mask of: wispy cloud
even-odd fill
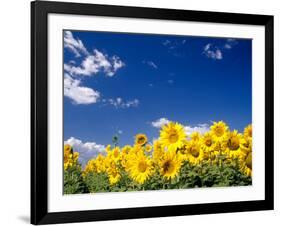
[[[228,38],[226,41],[225,45],[224,43],[224,48],[227,49],[232,49],[236,44],[237,46],[238,42],[237,40],[232,38]]]
[[[208,44],[204,46],[204,49],[203,54],[207,57],[215,60],[219,60],[223,59],[223,55],[221,50],[217,47],[210,43],[208,43]]]
[[[110,56],[94,48],[92,52],[88,51],[81,40],[77,37],[74,37],[71,31],[64,31],[64,47],[69,50],[74,54],[74,57],[82,57],[82,60],[79,60],[80,64],[77,64],[77,60],[72,58],[69,62],[64,64],[64,70],[65,74],[64,79],[64,95],[72,100],[72,104],[92,104],[97,102],[101,96],[100,92],[94,90],[93,88],[87,87],[81,85],[82,81],[80,75],[87,76],[92,76],[97,74],[102,73],[109,77],[114,76],[119,69],[125,66],[125,63],[116,55]],[[135,104],[130,102],[128,103],[121,103],[125,106]]]
[[[105,73],[105,75],[110,77],[114,76],[117,71],[125,65],[118,56],[109,57],[109,56],[103,53],[96,49],[94,49],[92,54],[86,56],[79,66],[76,66],[72,64],[64,64],[64,70],[70,74],[73,75],[78,75],[91,76],[101,72]]]
[[[208,131],[209,129],[209,125],[207,124],[199,124],[197,125],[192,126],[190,125],[184,125],[184,130],[187,135],[189,135],[193,133],[194,132],[198,132],[202,134]],[[159,129],[159,128],[163,128],[162,127],[170,122],[170,120],[166,118],[160,118],[152,122],[151,123],[152,126]]]
[[[169,40],[165,40],[165,42],[164,40],[162,44],[165,46],[169,46],[171,43],[171,41]]]
[[[72,32],[68,31],[65,31],[64,34],[64,47],[66,48],[75,54],[76,57],[80,57],[81,55],[82,54],[87,55],[89,54],[83,43],[80,39],[77,38],[77,39],[74,38]]]
[[[111,99],[103,99],[102,102],[106,105],[111,105],[115,107],[116,108],[123,108],[138,107],[139,103],[139,100],[138,99],[128,100],[127,101],[122,99],[121,97],[118,97],[114,99],[110,98]]]
[[[76,79],[73,79],[70,75],[66,74],[64,76],[64,95],[72,100],[74,104],[92,104],[97,102],[100,96],[100,93],[91,88],[87,87],[81,86],[81,81]]]
[[[64,70],[72,75],[80,75],[91,76],[96,74],[102,71],[106,76],[113,77],[117,71],[121,68],[125,66],[124,62],[120,58],[120,57],[115,55],[111,56],[111,57],[95,48],[92,52],[88,51],[81,40],[78,38],[74,38],[74,37],[71,31],[64,31],[64,47],[72,52],[76,57],[81,57],[83,54],[83,59],[80,65],[77,66],[75,60],[71,60],[68,64],[64,64]]]
[[[88,160],[92,158],[97,156],[99,153],[104,154],[105,154],[105,146],[101,144],[97,144],[97,143],[92,141],[90,142],[83,142],[83,141],[73,137],[71,137],[65,141],[64,140],[64,144],[68,144],[72,146],[75,152],[79,152],[79,160],[83,166],[87,163]]]
[[[187,41],[186,39],[180,40],[173,40],[167,39],[162,42],[163,46],[165,46],[172,55],[176,57],[180,57],[184,55],[184,51],[181,49],[185,44],[186,46]]]
[[[171,121],[166,118],[159,118],[161,119],[157,119],[157,120],[152,122],[151,125],[156,128],[160,128],[169,123]]]
[[[223,54],[226,50],[230,50],[231,49],[236,45],[238,44],[238,42],[237,40],[232,38],[227,38],[224,44],[218,46],[213,44],[214,43],[209,43],[205,45],[203,49],[203,54],[207,57],[216,60],[222,60],[223,58]]]
[[[198,132],[202,134],[203,134],[209,130],[209,125],[207,124],[197,124],[199,125],[191,126],[185,126],[184,129],[186,134],[189,135],[193,133],[194,132]]]
[[[162,42],[162,44],[168,48],[171,49],[175,49],[180,47],[185,44],[186,44],[186,39],[180,40],[170,40],[168,39]]]
[[[146,64],[151,67],[155,69],[158,69],[158,65],[155,65],[157,64],[152,61],[148,61],[144,60],[143,63]]]

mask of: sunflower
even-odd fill
[[[193,140],[189,142],[187,148],[187,158],[190,163],[194,165],[199,164],[204,158],[204,152],[201,147],[201,145],[199,141],[193,141]]]
[[[138,154],[135,159],[131,160],[130,169],[129,171],[131,176],[133,180],[140,184],[143,184],[152,174],[154,172],[152,164],[152,161],[142,153],[138,153]]]
[[[138,145],[133,145],[135,146],[131,147],[130,151],[126,154],[122,156],[121,163],[124,168],[126,172],[129,172],[130,169],[133,161],[134,160],[136,159],[137,154],[142,153],[143,153],[143,149],[142,147]]]
[[[177,176],[181,167],[181,158],[177,155],[175,151],[171,150],[168,150],[168,151],[164,153],[163,158],[160,163],[160,172],[163,177],[167,179],[172,179]]]
[[[201,142],[203,150],[207,152],[213,151],[214,149],[215,142],[213,134],[209,132],[206,132],[202,137],[202,142]]]
[[[147,142],[148,140],[145,134],[137,134],[135,137],[135,144],[139,146],[144,146]]]
[[[88,161],[85,167],[84,172],[86,174],[90,173],[91,172],[97,172],[96,160],[94,159],[92,159]]]
[[[183,146],[177,150],[177,155],[179,155],[179,157],[180,157],[182,161],[187,161],[188,159],[188,154],[187,156],[188,150],[188,145],[190,141],[186,140],[185,139]]]
[[[199,141],[201,136],[199,132],[194,132],[190,135],[191,139],[191,140],[198,141]]]
[[[121,178],[121,176],[116,166],[117,165],[113,165],[113,166],[109,168],[107,172],[108,172],[108,176],[110,185],[113,185],[117,183]]]
[[[246,128],[245,126],[244,132],[244,136],[247,138],[252,138],[252,126],[250,123]]]
[[[201,147],[204,152],[204,159],[207,160],[214,160],[216,156],[217,152],[215,151],[216,143],[214,139],[213,133],[207,132],[202,136],[201,143]]]
[[[104,165],[106,169],[109,169],[113,163],[115,163],[112,157],[111,152],[109,153],[108,154],[104,159]]]
[[[250,138],[245,138],[245,135],[244,138],[241,139],[240,147],[243,152],[247,154],[248,153],[252,151],[252,139]]]
[[[160,142],[157,140],[155,140],[153,144],[153,155],[152,153],[153,161],[157,163],[161,160],[161,159],[164,153],[163,149],[162,148],[161,142]]]
[[[106,170],[105,161],[105,157],[103,155],[99,154],[98,155],[96,158],[95,165],[96,163],[96,171],[99,173],[104,172]]]
[[[184,129],[184,127],[178,123],[171,122],[162,127],[162,129],[160,132],[160,142],[161,142],[163,146],[167,147],[169,150],[173,150],[175,151],[183,146],[184,142],[186,139],[186,135]]]
[[[72,154],[67,154],[65,151],[64,153],[64,163],[67,163],[69,160],[71,155],[72,157]]]
[[[122,154],[124,155],[129,153],[132,148],[130,145],[125,145],[122,149]]]
[[[105,149],[108,154],[111,150],[111,145],[107,145]]]
[[[65,155],[69,155],[73,153],[73,149],[72,148],[69,144],[65,144],[64,147],[64,153]]]
[[[132,147],[129,145],[127,145],[122,148],[120,156],[122,157],[120,157],[121,159],[121,164],[125,169],[127,165],[127,162],[128,156],[131,151]]]
[[[72,167],[73,163],[70,161],[65,161],[64,164],[64,170],[66,170],[71,167]]]
[[[113,148],[111,152],[110,151],[108,155],[113,161],[118,162],[116,161],[120,160],[121,156],[120,153],[120,149],[117,145],[117,147]]]
[[[240,168],[243,173],[248,176],[252,176],[252,152],[250,152],[246,155],[245,155],[244,159],[241,161],[241,165]]]
[[[212,126],[210,127],[211,129],[211,133],[215,136],[213,137],[217,140],[215,141],[220,141],[224,139],[225,135],[226,134],[228,130],[228,126],[222,121],[218,121],[220,122],[214,122]]]
[[[73,152],[73,150],[71,146],[67,144],[65,145],[64,146],[64,170],[66,170],[71,167],[75,165],[77,166],[78,164],[79,153],[77,152]]]
[[[78,162],[79,154],[78,152],[74,152],[72,156],[73,162],[76,163]]]
[[[147,152],[151,152],[152,148],[153,147],[149,144],[148,143],[145,147],[145,151]]]
[[[227,137],[225,141],[224,145],[226,149],[226,152],[230,158],[235,158],[239,159],[243,158],[245,154],[244,153],[241,149],[240,147],[241,143],[242,135],[237,132],[239,131],[235,130],[232,132],[228,132]]]

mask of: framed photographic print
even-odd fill
[[[273,16],[132,7],[36,1],[31,3],[31,179],[31,224],[42,224],[154,217],[245,211],[268,210],[273,209]]]

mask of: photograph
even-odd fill
[[[252,157],[252,39],[231,37],[219,37],[111,32],[78,30],[62,30],[63,54],[62,76],[63,82],[63,147],[60,151],[63,156],[63,195],[74,194],[163,190],[170,189],[196,189],[218,187],[252,186]]]
[[[65,223],[210,214],[267,210],[274,210],[274,53],[274,15],[250,13],[244,11],[231,13],[223,9],[219,12],[200,10],[77,3],[64,2],[34,1],[31,5],[31,127],[31,206],[31,224]]]

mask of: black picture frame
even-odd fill
[[[266,210],[272,210],[274,207],[274,194],[273,149],[274,117],[274,101],[273,60],[273,16],[230,13],[195,11],[167,9],[99,5],[89,4],[52,2],[36,1],[31,3],[31,224],[43,224],[77,222],[108,220],[140,218],[173,216],[199,214],[221,213],[232,212]],[[52,213],[48,212],[48,166],[47,162],[48,138],[48,63],[47,50],[48,36],[47,32],[48,24],[48,13],[85,15],[108,16],[130,18],[140,18],[170,20],[206,22],[232,24],[263,25],[265,28],[265,119],[260,119],[265,121],[265,200],[250,201],[181,205],[133,208],[100,210],[65,212],[60,212]]]

